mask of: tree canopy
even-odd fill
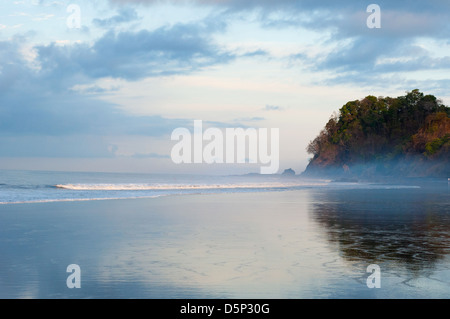
[[[442,102],[433,95],[425,95],[417,89],[397,98],[368,96],[361,100],[350,101],[341,107],[338,113],[333,114],[319,135],[308,144],[307,151],[313,156],[307,169],[317,168],[344,167],[372,162],[385,163],[396,160],[409,159],[419,160],[423,162],[440,160],[444,162],[443,170],[448,170],[448,163],[450,152],[450,108],[442,104]]]

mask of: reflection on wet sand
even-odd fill
[[[399,268],[404,268],[414,276],[423,275],[434,269],[436,263],[447,257],[450,251],[450,229],[449,198],[446,188],[432,189],[422,187],[416,190],[389,189],[368,190],[356,189],[351,191],[331,190],[326,193],[315,193],[312,205],[311,213],[312,219],[321,226],[329,242],[336,247],[343,258],[349,262],[388,263],[390,267]]]
[[[446,298],[450,289],[450,228],[449,199],[447,191],[427,191],[423,189],[347,189],[314,188],[291,191],[162,197],[153,199],[36,204],[0,206],[0,298],[400,298]],[[371,263],[379,264],[382,272],[381,289],[368,289],[366,267]],[[82,289],[68,289],[66,285],[68,264],[78,264],[81,268]]]

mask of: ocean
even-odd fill
[[[291,190],[309,188],[363,188],[372,189],[379,188],[383,189],[394,188],[419,188],[419,186],[401,184],[397,185],[387,184],[361,183],[341,183],[323,179],[306,179],[295,176],[267,175],[252,174],[246,175],[212,176],[156,174],[104,173],[33,171],[0,170],[0,204],[40,203],[49,202],[76,201],[105,200],[141,198],[151,198],[163,196],[191,194],[231,193],[240,192],[261,192]]]
[[[0,298],[284,298],[289,299],[312,298],[448,298],[450,291],[450,201],[448,180],[430,180],[412,179],[388,183],[339,182],[275,175],[207,176],[141,174],[21,171],[0,171]],[[69,287],[69,265],[77,265],[81,271],[78,287]]]

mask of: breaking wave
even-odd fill
[[[59,184],[54,186],[57,188],[70,190],[95,191],[122,191],[157,190],[197,190],[242,189],[265,189],[292,188],[304,186],[317,186],[326,185],[323,183],[272,183],[257,183],[235,184]]]

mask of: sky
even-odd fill
[[[170,135],[178,127],[193,129],[194,120],[202,120],[204,128],[279,128],[279,171],[292,167],[298,174],[304,170],[311,155],[306,152],[307,145],[322,129],[332,114],[348,101],[363,98],[368,95],[397,97],[417,88],[426,94],[433,94],[449,106],[450,59],[450,2],[446,0],[415,1],[303,0],[211,0],[109,0],[99,1],[30,0],[0,1],[0,169],[11,169],[164,173],[226,174],[258,172],[261,164],[174,164],[170,153],[176,143]],[[371,3],[379,6],[379,17],[367,8]],[[380,27],[370,28],[367,22],[376,18]]]

